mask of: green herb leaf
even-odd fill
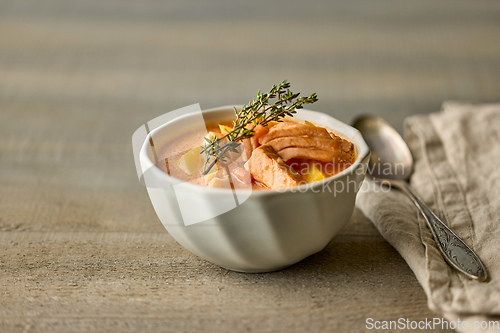
[[[304,104],[312,104],[318,100],[316,93],[311,94],[309,97],[299,97],[301,93],[294,93],[289,90],[291,84],[285,80],[278,85],[274,85],[268,93],[261,93],[259,90],[255,99],[244,106],[240,112],[234,107],[236,118],[233,122],[233,130],[221,137],[211,139],[205,138],[206,143],[201,153],[206,156],[203,173],[205,175],[219,162],[226,162],[225,153],[230,152],[239,153],[238,149],[242,145],[236,142],[254,136],[253,127],[260,125],[265,126],[271,121],[280,121],[287,116],[293,117],[297,109],[302,109]]]

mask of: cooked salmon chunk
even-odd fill
[[[250,171],[254,179],[272,189],[283,189],[299,185],[305,182],[299,174],[289,166],[283,160],[270,145],[263,145],[254,150],[250,158],[246,164],[247,169]]]
[[[253,128],[253,137],[242,140],[247,158],[248,160],[252,154],[253,150],[260,146],[258,139],[269,132],[269,127],[267,126],[263,126],[259,124],[260,125],[258,125],[254,127],[254,125],[249,126],[249,128]]]
[[[355,158],[355,152],[354,145],[350,142],[341,138],[333,133],[330,133],[331,137],[335,140],[341,143],[340,144],[340,145],[342,152],[339,159],[345,162],[350,161]]]
[[[265,144],[274,139],[281,137],[289,137],[304,136],[326,138],[331,138],[331,137],[327,130],[324,128],[293,122],[281,122],[276,125],[270,128],[268,133],[262,136],[259,140],[259,144]]]
[[[308,148],[292,147],[288,147],[290,148],[285,148],[279,151],[278,154],[283,160],[288,161],[289,159],[296,158],[305,159],[316,160],[324,162],[332,162],[340,155],[341,151],[339,150],[330,151],[317,149]]]
[[[278,152],[283,149],[289,147],[297,147],[314,149],[318,149],[330,151],[337,151],[341,149],[341,142],[337,140],[332,139],[331,137],[327,138],[316,137],[300,136],[295,137],[279,137],[269,141],[267,144],[270,145]]]
[[[339,162],[352,160],[355,154],[354,147],[351,143],[332,133],[330,133],[324,128],[312,125],[292,122],[282,122],[270,128],[269,132],[261,136],[259,140],[260,144],[266,144],[272,146],[279,156],[286,161],[293,158],[316,160],[324,162]]]
[[[242,140],[242,143],[244,148],[244,152],[247,160],[250,159],[251,155],[252,155],[253,149],[251,141],[251,138],[247,138],[247,139]]]

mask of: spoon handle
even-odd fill
[[[432,233],[441,252],[448,263],[453,267],[470,278],[480,281],[485,281],[487,277],[486,269],[479,258],[471,248],[433,213],[429,208],[419,197],[416,192],[412,189],[408,183],[404,182],[391,182],[396,187],[408,195],[423,215]]]

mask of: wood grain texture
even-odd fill
[[[130,142],[133,131],[145,122],[168,111],[198,102],[204,108],[247,102],[258,91],[286,78],[305,95],[317,91],[320,101],[313,107],[350,123],[357,115],[368,113],[383,116],[400,131],[406,115],[437,111],[444,100],[500,101],[500,3],[495,1],[326,1],[248,2],[214,1],[124,1],[0,0],[0,332],[168,331],[173,332],[255,332],[266,331],[285,332],[364,331],[367,316],[384,321],[405,318],[416,320],[441,316],[428,310],[424,293],[405,263],[358,210],[345,230],[321,252],[288,269],[270,274],[244,274],[226,271],[201,260],[184,250],[164,231],[136,177]]]

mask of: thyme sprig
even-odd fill
[[[233,122],[233,129],[222,137],[218,138],[217,137],[205,138],[205,144],[201,152],[206,157],[204,165],[203,174],[205,175],[219,162],[227,162],[226,155],[229,152],[238,153],[238,149],[240,145],[239,141],[253,136],[255,126],[260,125],[264,126],[273,121],[281,122],[284,117],[288,116],[293,117],[297,109],[303,108],[303,105],[313,103],[318,100],[316,92],[307,97],[299,97],[301,93],[293,93],[290,89],[290,83],[285,80],[278,85],[273,85],[269,92],[265,93],[258,91],[255,99],[244,106],[239,112],[234,108],[236,118]]]

